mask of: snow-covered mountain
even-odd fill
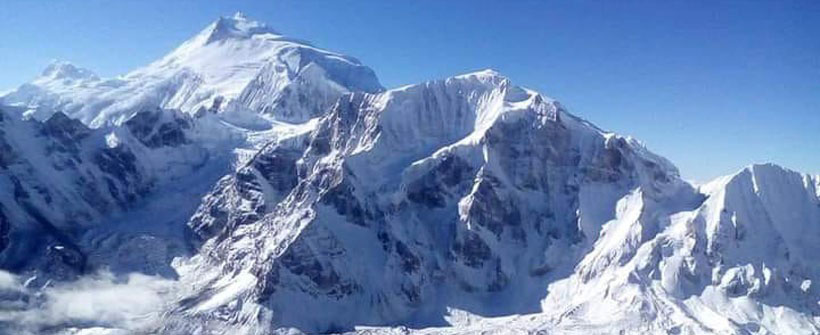
[[[26,114],[39,119],[45,119],[58,110],[93,127],[122,123],[133,115],[135,111],[147,108],[177,109],[189,114],[221,112],[231,116],[234,122],[247,127],[262,127],[266,125],[259,118],[302,122],[321,113],[341,94],[352,91],[377,92],[383,89],[372,70],[360,64],[358,60],[314,47],[306,42],[285,37],[263,24],[250,20],[238,12],[235,16],[220,18],[172,52],[152,64],[116,78],[102,79],[89,71],[64,62],[56,62],[47,68],[37,79],[5,95],[0,100],[3,104],[27,106]]]
[[[607,132],[568,112],[561,104],[489,70],[384,91],[372,71],[355,60],[282,36],[268,27],[239,15],[220,19],[162,59],[119,78],[106,80],[66,63],[54,63],[39,78],[2,97],[0,132],[0,219],[0,268],[15,275],[0,273],[1,328],[11,333],[79,333],[242,334],[350,332],[365,334],[521,334],[590,334],[633,333],[676,334],[820,334],[820,179],[773,165],[756,165],[700,186],[682,180],[675,166],[634,139]],[[60,310],[66,292],[95,292],[91,284],[141,291],[151,302],[131,301],[131,308]],[[133,272],[156,276],[154,281],[128,275]]]
[[[509,80],[490,70],[393,90],[375,95],[361,93],[343,97],[310,135],[281,143],[272,143],[236,174],[219,183],[190,221],[195,231],[206,241],[201,250],[201,263],[190,274],[202,283],[194,285],[213,294],[213,298],[196,290],[181,311],[198,322],[180,321],[186,332],[191,324],[222,323],[227,313],[230,320],[243,320],[259,312],[246,303],[254,302],[273,312],[270,323],[316,332],[350,329],[356,325],[443,322],[444,307],[458,307],[483,315],[536,312],[549,280],[571,268],[586,246],[591,245],[616,201],[637,187],[657,196],[692,188],[680,180],[670,162],[648,152],[636,141],[608,134],[565,112],[559,104],[537,93],[512,85]],[[221,274],[211,279],[201,272]],[[206,270],[214,262],[219,270]]]

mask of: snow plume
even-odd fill
[[[167,294],[172,291],[173,281],[167,279],[139,274],[116,276],[107,271],[83,277],[73,282],[50,284],[39,290],[30,287],[25,279],[0,270],[0,335],[13,334],[123,334],[135,331],[149,331],[154,325],[167,300]]]

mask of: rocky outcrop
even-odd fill
[[[200,149],[189,140],[188,133],[194,131],[192,121],[172,111],[157,110],[150,112],[138,113],[122,127],[103,129],[92,129],[60,112],[55,113],[45,121],[21,120],[0,110],[0,189],[5,190],[0,200],[0,268],[20,273],[37,273],[44,282],[50,279],[71,279],[86,271],[87,251],[80,245],[83,232],[120,213],[134,209],[149,193],[157,182],[169,177],[169,166],[178,168],[176,161],[164,159],[162,155],[187,155]]]
[[[190,143],[190,139],[186,138],[185,132],[193,126],[189,116],[173,111],[169,111],[158,109],[153,111],[143,111],[135,115],[124,123],[125,127],[144,145],[150,148],[169,147],[175,147]]]

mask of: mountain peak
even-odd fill
[[[768,178],[767,176],[773,175],[792,174],[800,174],[800,173],[774,163],[768,162],[764,162],[760,163],[756,163],[750,164],[730,176],[730,178],[740,178],[746,175],[759,178]]]
[[[66,61],[54,60],[43,71],[39,77],[52,80],[63,79],[96,79],[98,78],[96,74],[90,70],[76,66],[71,63]]]
[[[232,38],[241,39],[246,39],[256,35],[270,34],[275,35],[281,35],[265,24],[260,22],[249,19],[243,12],[236,12],[233,16],[227,17],[223,16],[218,19],[207,28],[204,33],[208,36],[204,43],[207,44]]]
[[[455,76],[455,78],[468,78],[472,77],[479,78],[485,78],[483,79],[491,78],[508,79],[499,72],[491,68],[481,70],[467,73]]]
[[[248,20],[246,15],[242,12],[241,11],[237,11],[232,17],[233,19],[238,20],[242,20],[246,21]]]
[[[501,73],[494,69],[490,68],[487,68],[482,70],[471,73],[474,75],[483,76],[502,76]]]

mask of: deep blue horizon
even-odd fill
[[[820,1],[773,2],[592,2],[564,3],[520,2],[515,4],[481,1],[383,3],[379,2],[278,2],[120,1],[36,1],[10,0],[0,5],[0,92],[33,79],[53,59],[65,60],[94,71],[104,77],[118,76],[159,58],[221,16],[240,11],[286,35],[310,41],[317,46],[358,58],[376,72],[385,87],[391,88],[488,68],[496,69],[516,83],[560,100],[570,111],[607,130],[636,137],[651,149],[675,162],[684,177],[700,182],[734,172],[751,163],[773,162],[805,173],[820,174],[820,91]]]

